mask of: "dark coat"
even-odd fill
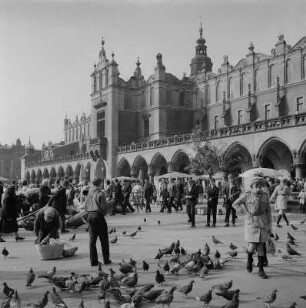
[[[182,199],[184,192],[184,187],[183,183],[178,183],[174,184],[176,185],[175,193],[176,192],[175,196],[175,200],[180,201]]]
[[[66,212],[67,199],[66,192],[66,188],[60,188],[51,198],[49,202],[49,205],[55,208],[59,213],[61,215],[65,214]]]
[[[120,183],[118,182],[115,187],[115,200],[118,201],[122,201],[123,199],[122,187]]]
[[[151,198],[153,195],[154,189],[152,184],[150,183],[146,183],[144,187],[144,197],[147,198]]]
[[[233,185],[230,190],[230,187],[228,183],[224,188],[223,193],[224,191],[225,197],[224,204],[227,206],[231,206],[236,199],[238,199],[239,196],[241,192],[237,185]]]
[[[207,202],[208,206],[216,206],[218,203],[219,192],[219,188],[217,186],[213,186],[213,187],[208,188],[207,193]]]
[[[50,199],[51,191],[49,187],[47,186],[41,186],[39,190],[39,208],[41,208],[45,206],[48,202]]]
[[[188,184],[185,189],[186,203],[187,205],[193,203],[191,204],[195,204],[197,200],[198,196],[198,192],[197,188],[195,184],[193,184],[189,190]]]
[[[5,194],[3,200],[3,204],[0,215],[0,231],[6,233],[16,232],[18,231],[17,218],[18,213],[17,210],[17,204],[16,197],[15,193],[12,195]]]
[[[129,198],[130,194],[131,194],[132,188],[131,184],[128,182],[124,185],[123,190],[123,194],[125,198]]]

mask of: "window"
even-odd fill
[[[233,98],[233,79],[231,78],[229,78],[228,90],[229,92],[228,96],[229,98]]]
[[[78,140],[78,128],[76,126],[76,140]]]
[[[219,123],[219,117],[217,114],[214,118],[214,129],[218,129]]]
[[[102,89],[102,73],[100,73],[99,76],[99,89]]]
[[[299,97],[298,99],[297,97],[297,113],[303,113],[303,97]]]
[[[144,121],[144,138],[148,138],[149,136],[149,118],[145,118]]]
[[[185,104],[185,91],[181,91],[180,94],[179,106],[184,106]]]
[[[240,96],[246,95],[245,94],[245,74],[242,74],[240,77]]]
[[[242,110],[238,110],[238,125],[241,125],[242,124],[243,116]]]
[[[265,106],[265,120],[271,119],[270,118],[270,104],[266,105]]]
[[[105,111],[102,111],[97,113],[97,137],[101,138],[104,137],[105,137]]]
[[[260,89],[259,84],[259,80],[258,76],[259,78],[258,73],[258,69],[256,69],[254,73],[254,90],[255,92]]]
[[[220,85],[220,81],[218,81],[216,87],[216,102],[217,102],[221,100],[221,92]]]
[[[306,56],[304,56],[303,58],[302,56],[301,71],[301,78],[303,79],[305,78],[306,64]]]
[[[95,74],[93,78],[94,78],[93,88],[93,92],[96,92],[97,90],[97,86],[96,77]]]

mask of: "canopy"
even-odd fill
[[[156,176],[153,178],[158,180],[162,178],[168,178],[166,179],[173,178],[193,178],[193,175],[188,174],[184,173],[176,172],[170,172],[172,173],[168,173],[158,176]]]
[[[0,181],[5,182],[9,181],[9,179],[5,178],[0,176]]]
[[[283,170],[278,170],[266,168],[256,168],[248,170],[241,174],[239,176],[243,178],[248,178],[252,176],[257,175],[264,177],[278,178],[281,177],[289,177],[290,175],[290,174],[287,170],[281,169]]]

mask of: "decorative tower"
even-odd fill
[[[200,37],[197,41],[196,51],[195,56],[191,61],[190,68],[191,66],[191,75],[194,75],[198,73],[203,70],[207,72],[211,72],[212,70],[212,64],[211,60],[212,59],[207,56],[207,46],[205,45],[206,41],[203,37],[203,31],[202,24],[201,22],[199,31],[200,33]]]
[[[118,65],[114,58],[114,52],[112,52],[112,60],[110,61],[109,68],[109,84],[112,85],[118,85],[119,74]]]
[[[158,80],[160,81],[165,80],[166,76],[165,70],[166,70],[165,66],[163,64],[162,59],[162,55],[163,54],[159,53],[156,55],[157,63],[155,69],[155,80],[158,81]]]
[[[142,79],[142,72],[140,66],[141,64],[139,60],[139,56],[137,59],[136,66],[137,66],[134,72],[134,77],[137,79]]]

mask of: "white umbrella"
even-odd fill
[[[193,175],[183,173],[179,172],[170,172],[172,173],[168,173],[158,176],[156,176],[153,178],[158,180],[162,178],[169,178],[167,179],[172,178],[193,178]]]
[[[239,176],[243,178],[247,178],[257,175],[264,177],[268,177],[275,178],[287,176],[287,175],[283,172],[287,170],[278,170],[267,168],[255,168],[253,169],[248,170],[241,174]],[[289,175],[290,175],[289,171],[288,174]]]
[[[5,182],[9,181],[9,179],[5,178],[0,176],[0,181]]]

